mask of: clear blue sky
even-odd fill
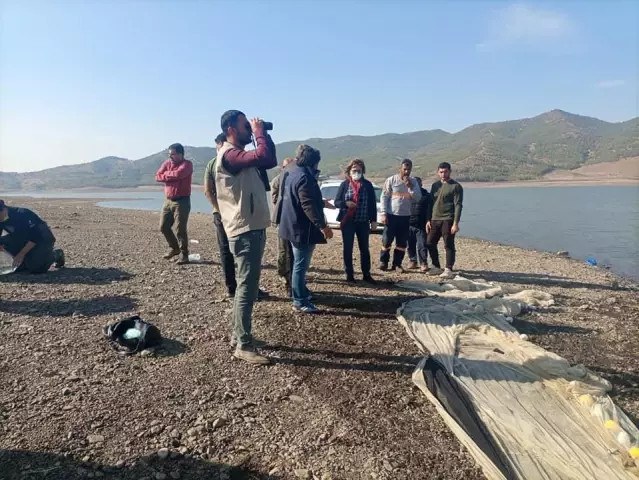
[[[237,108],[275,122],[275,142],[352,134],[366,135],[440,128],[453,132],[475,123],[532,116],[556,108],[618,122],[638,115],[639,1],[506,2],[416,1],[228,1],[66,1],[0,0],[0,171],[31,171],[58,165],[85,162],[112,155],[135,159],[159,151],[176,140],[188,145],[212,145],[223,110]]]

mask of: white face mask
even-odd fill
[[[351,174],[351,178],[356,181],[359,181],[362,177],[362,173],[360,172],[352,172]]]

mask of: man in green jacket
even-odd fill
[[[441,278],[446,279],[454,278],[453,268],[455,261],[455,235],[459,230],[459,224],[461,216],[463,199],[463,190],[462,185],[450,178],[451,166],[448,162],[441,162],[438,167],[438,173],[441,180],[434,183],[431,188],[431,195],[433,199],[432,219],[426,224],[427,238],[427,246],[434,267],[428,272],[432,274],[441,274]],[[442,236],[444,240],[446,255],[446,267],[442,274],[437,245]]]

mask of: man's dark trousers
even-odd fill
[[[278,238],[278,275],[285,280],[287,287],[290,287],[291,283],[291,275],[293,263],[293,255],[292,246],[289,241]]]
[[[188,256],[189,252],[189,247],[187,229],[188,220],[190,215],[191,207],[191,202],[190,197],[182,197],[174,200],[170,199],[165,200],[162,211],[160,229],[167,241],[171,250],[176,251],[180,250],[182,254]],[[173,233],[172,227],[177,222],[176,234]]]
[[[410,217],[387,214],[384,228],[382,236],[382,250],[380,254],[380,262],[382,266],[388,266],[390,258],[390,251],[394,240],[395,246],[393,254],[393,262],[392,266],[396,267],[400,267],[404,258],[408,240],[409,232],[409,227]]]
[[[454,222],[452,218],[448,220],[431,220],[431,229],[427,237],[427,246],[434,267],[440,268],[439,255],[437,245],[441,237],[443,237],[445,246],[446,256],[446,267],[452,270],[455,262],[455,255],[456,251],[455,246],[455,235],[451,233],[451,229]]]
[[[229,241],[221,220],[221,215],[218,213],[214,213],[214,224],[216,228],[216,236],[219,249],[220,261],[223,271],[226,286],[229,293],[234,294],[237,286],[235,271],[235,263],[234,258],[230,250]]]

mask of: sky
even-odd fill
[[[639,56],[639,2],[614,0],[551,2],[422,1],[290,0],[286,1],[124,0],[0,0],[0,171],[34,171],[59,165],[88,162],[110,155],[136,159],[158,152],[175,142],[196,146],[211,146],[220,129],[219,118],[226,109],[238,109],[273,122],[275,142],[321,137],[397,133],[440,128],[453,133],[475,123],[530,117],[556,108],[617,123],[638,116]]]

